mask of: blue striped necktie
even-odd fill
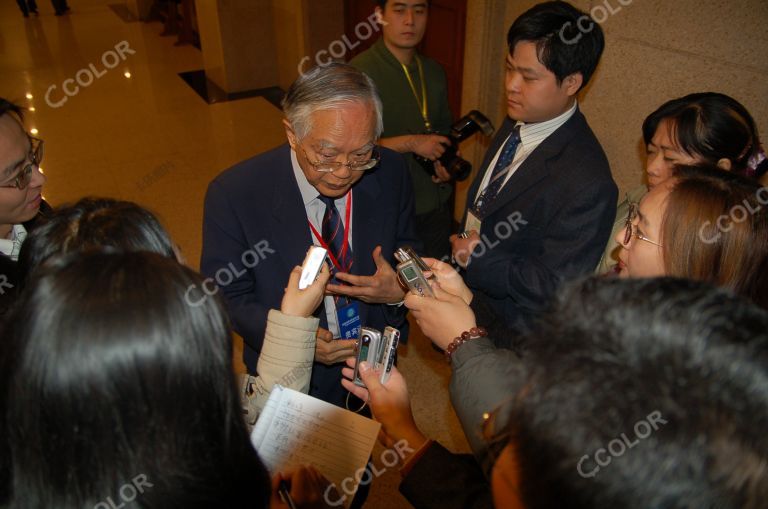
[[[353,263],[351,247],[348,247],[346,252],[342,254],[345,241],[345,234],[344,225],[338,210],[335,205],[335,199],[320,195],[319,199],[325,204],[326,208],[323,218],[322,224],[321,235],[331,254],[335,257],[341,268],[332,267],[331,272],[335,275],[338,269],[344,272],[348,272]],[[335,277],[333,277],[334,283],[338,284]]]
[[[516,125],[509,138],[505,143],[495,166],[492,171],[488,184],[475,203],[474,212],[477,217],[482,220],[486,216],[488,208],[496,198],[501,189],[506,177],[495,178],[513,162],[517,149],[521,141],[520,132],[520,125]]]

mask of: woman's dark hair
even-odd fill
[[[756,509],[764,507],[768,496],[768,435],[768,314],[746,300],[702,282],[668,278],[643,279],[593,278],[564,286],[539,329],[529,339],[525,357],[528,374],[510,421],[511,443],[518,465],[520,496],[526,509],[620,508],[625,509],[667,508]]]
[[[508,33],[507,38],[510,55],[518,42],[532,42],[536,44],[538,59],[555,76],[559,86],[568,75],[579,73],[583,76],[582,88],[588,83],[598,64],[605,46],[604,34],[600,26],[586,13],[565,2],[559,1],[550,1],[535,5],[515,20]]]
[[[703,164],[694,166],[679,166],[675,168],[673,186],[668,197],[661,229],[661,240],[666,275],[704,281],[730,290],[751,300],[756,304],[768,310],[768,188],[761,188],[757,182],[734,173],[723,171],[716,166]]]
[[[151,251],[170,258],[176,257],[173,243],[168,234],[154,214],[135,203],[107,198],[88,197],[80,200],[76,204],[61,207],[35,228],[25,241],[20,252],[19,261],[22,273],[31,274],[42,264],[54,256],[60,256],[75,252],[81,252],[96,248],[111,247],[124,251]]]
[[[745,107],[734,99],[724,94],[712,92],[692,94],[666,102],[646,118],[642,128],[645,145],[650,143],[660,123],[666,119],[670,124],[670,130],[673,143],[688,155],[701,158],[709,164],[716,165],[720,159],[728,159],[731,163],[731,171],[749,177],[759,177],[768,170],[768,161],[763,161],[757,168],[749,169],[749,161],[761,151],[760,142],[756,123]]]
[[[388,0],[374,0],[374,3],[378,6],[383,10],[385,9],[386,5],[388,2]],[[426,0],[428,7],[431,3],[431,0]]]
[[[7,422],[12,461],[13,495],[10,508],[103,508],[108,498],[116,503],[134,498],[131,508],[266,507],[269,499],[269,478],[250,442],[242,415],[231,364],[231,340],[221,301],[203,294],[201,277],[169,258],[146,252],[121,253],[92,252],[54,261],[40,269],[32,279],[14,316],[10,352]],[[196,305],[190,305],[184,296],[191,292]]]

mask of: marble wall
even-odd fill
[[[336,0],[197,0],[198,21],[207,77],[227,92],[239,92],[269,87],[277,85],[286,90],[298,76],[300,64],[306,60],[305,68],[311,67],[316,54],[344,35],[344,16],[343,1]]]

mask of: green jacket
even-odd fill
[[[387,48],[381,38],[368,49],[353,59],[349,63],[367,74],[377,86],[383,105],[384,138],[409,134],[424,134],[426,130],[419,106],[399,61]],[[427,92],[428,114],[433,131],[443,134],[448,134],[452,121],[452,117],[448,103],[446,75],[441,66],[432,59],[419,55],[422,65]],[[412,153],[406,154],[412,179],[416,203],[416,216],[433,211],[449,200],[452,192],[452,184],[436,184],[432,182],[431,177],[414,158]],[[417,62],[414,58],[408,69],[417,91],[421,95],[421,84]]]

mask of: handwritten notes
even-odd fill
[[[374,445],[380,428],[380,423],[299,392],[275,385],[266,404],[251,434],[251,440],[262,460],[273,475],[280,471],[285,471],[302,464],[311,464],[339,488],[347,478],[346,485],[354,484],[356,489]]]

